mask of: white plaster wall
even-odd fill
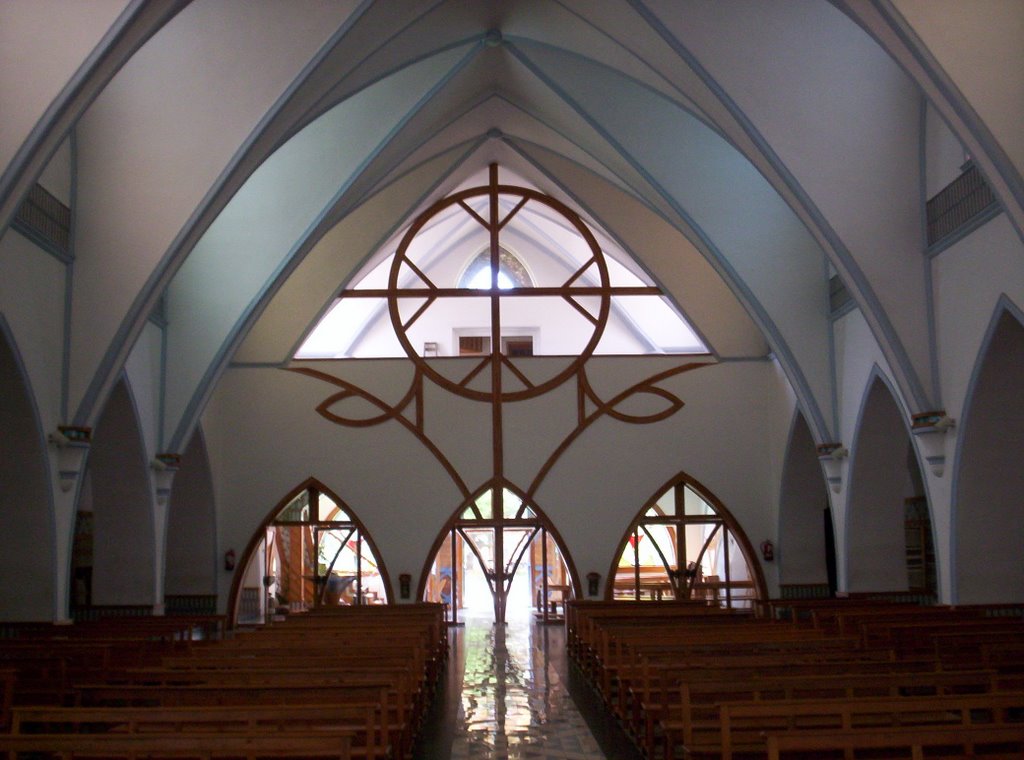
[[[0,239],[0,310],[10,326],[29,377],[44,428],[52,431],[61,422],[61,374],[64,324],[64,265],[10,228]]]
[[[44,169],[37,182],[67,206],[71,206],[71,187],[72,165],[70,137],[62,143],[53,157]]]
[[[863,402],[876,367],[880,374],[891,379],[887,363],[863,316],[858,310],[854,310],[834,322],[837,375],[839,431],[838,440],[851,450],[858,433]],[[841,464],[842,484],[838,493],[829,490],[836,538],[838,586],[840,590],[848,590],[848,563],[853,560],[849,555],[849,530],[850,458],[845,458]],[[896,401],[901,413],[906,414],[901,398]]]
[[[965,3],[958,0],[894,0],[894,4],[972,107],[976,110],[1020,171],[1024,165],[1024,135],[1019,127],[1024,110],[1024,47],[1019,43],[1024,36],[1024,7],[1015,0],[991,0]]]
[[[0,108],[5,116],[0,122],[0,166],[6,166],[47,108],[128,4],[127,0],[88,0],[84,2],[68,3],[63,0],[5,0],[0,6]]]
[[[1024,306],[1024,245],[1014,232],[1005,215],[1000,215],[941,253],[932,260],[940,375],[943,379],[943,402],[948,413],[955,418],[962,415],[969,383],[976,366],[981,346],[1000,298],[1004,296],[1019,307]],[[952,455],[953,447],[947,447],[948,455]]]
[[[224,168],[288,85],[352,8],[353,3],[302,3],[300,12],[292,3],[226,1],[190,4],[146,43],[114,78],[78,122],[78,214],[76,230],[76,281],[75,285],[76,331],[72,360],[72,397],[74,406],[88,387],[100,360],[136,296]]]
[[[363,429],[341,428],[319,417],[313,408],[334,391],[332,386],[279,369],[229,369],[218,387],[204,418],[219,510],[219,552],[246,547],[254,529],[284,495],[307,477],[314,476],[348,502],[377,543],[392,578],[409,571],[417,581],[432,542],[463,499],[442,469],[409,432],[394,422]],[[556,463],[537,493],[537,503],[562,535],[581,575],[593,570],[605,575],[620,537],[643,502],[681,470],[697,478],[724,502],[755,544],[774,533],[773,512],[779,488],[778,476],[766,451],[774,445],[773,417],[785,417],[789,411],[777,408],[779,375],[769,362],[712,365],[661,382],[687,404],[668,421],[636,426],[602,418],[588,428]],[[505,443],[507,472],[523,489],[573,428],[574,393],[562,393],[563,411],[553,416],[551,402],[525,402],[509,407]],[[431,390],[427,417],[431,433],[439,423],[447,429],[436,437],[446,450],[469,450],[452,456],[473,491],[490,473],[490,427],[485,416],[465,412],[485,406]],[[605,399],[677,360],[593,360],[588,374],[598,379],[598,391]],[[636,399],[628,408],[631,413],[654,413],[664,401],[654,397]],[[363,365],[384,374],[395,362],[337,362],[335,369]],[[229,578],[222,578],[220,592],[226,597]]]
[[[930,199],[960,175],[960,167],[965,163],[965,151],[959,140],[950,130],[935,108],[929,104],[926,108],[925,137],[926,185],[926,199]]]
[[[848,249],[891,322],[925,388],[929,384],[924,279],[915,254],[923,248],[918,201],[919,91],[909,77],[863,30],[830,3],[763,3],[756,0],[724,3],[688,3],[684,14],[673,0],[647,0],[662,21],[685,44],[761,134]]]
[[[801,418],[795,418],[787,452],[786,463],[781,484],[779,530],[779,545],[776,553],[780,568],[781,582],[790,584],[811,583],[825,583],[827,579],[824,533],[822,512],[828,504],[827,487],[821,467],[816,455],[815,444],[805,421]]]
[[[162,523],[153,513],[153,491],[138,418],[128,385],[123,382],[116,385],[97,425],[89,456],[94,522],[94,558],[92,603],[97,605],[152,604],[163,597],[157,595],[158,559],[155,542],[157,527],[162,531]]]
[[[213,485],[202,432],[198,429],[183,454],[181,469],[175,477],[170,498],[166,547],[166,566],[164,586],[166,594],[216,594],[216,579],[219,574],[219,565],[216,561],[216,515],[214,505]]]
[[[177,431],[209,367],[218,360],[218,351],[233,338],[233,330],[276,279],[299,245],[340,196],[347,184],[362,170],[364,161],[375,152],[390,130],[397,128],[407,116],[415,112],[421,98],[453,70],[467,53],[466,45],[418,62],[340,103],[288,140],[253,173],[203,235],[168,288],[168,365],[174,369],[167,377],[166,404],[169,426]],[[221,285],[230,280],[230,289]]]
[[[1019,602],[1024,595],[1024,567],[1020,560],[1020,547],[1024,539],[1021,493],[1024,489],[1024,470],[1020,466],[1019,452],[1024,432],[1024,328],[1013,314],[1002,317],[987,349],[982,369],[974,386],[969,410],[962,423],[961,442],[953,486],[955,503],[956,600],[962,603]]]
[[[847,471],[849,475],[846,524],[847,590],[858,592],[881,591],[903,591],[907,589],[907,573],[904,524],[905,483],[908,479],[906,454],[910,440],[906,419],[883,381],[877,379],[872,381],[863,405]]]
[[[950,417],[963,420],[971,380],[977,371],[982,345],[1000,299],[1004,297],[1019,307],[1024,306],[1024,247],[1005,215],[999,215],[931,260],[932,270],[939,373],[943,384],[941,402]],[[937,542],[936,547],[941,573],[940,586],[951,594],[948,599],[955,602],[955,585],[950,574],[952,560],[943,563],[942,557],[952,557],[951,537],[956,530],[956,507],[952,490],[956,480],[963,437],[959,429],[953,428],[945,437],[946,474],[940,479],[926,472],[926,482]],[[950,505],[943,510],[938,507],[942,504]]]
[[[53,534],[54,520],[42,430],[38,428],[31,392],[19,363],[16,346],[7,344],[7,336],[0,332],[0,428],[3,432],[0,442],[0,573],[0,609],[6,620],[48,620],[52,612],[55,587]]]
[[[150,321],[145,326],[126,363],[125,370],[129,380],[137,407],[139,422],[147,454],[150,458],[160,451],[160,435],[161,355],[162,330]]]

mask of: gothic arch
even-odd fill
[[[780,584],[825,584],[827,580],[825,525],[822,514],[829,506],[828,493],[812,434],[802,413],[797,411],[794,416],[786,451],[783,469],[779,505],[779,562]]]
[[[474,555],[485,573],[494,599],[496,621],[504,621],[506,599],[528,551],[531,559],[525,564],[530,574],[531,590],[536,589],[538,617],[546,622],[552,619],[550,601],[564,601],[568,598],[580,598],[582,589],[576,568],[565,544],[551,520],[524,492],[502,479],[496,479],[479,489],[460,505],[438,535],[430,550],[421,575],[416,598],[446,603],[449,623],[457,623],[462,591],[463,560]],[[478,546],[471,536],[472,532],[491,532],[491,543],[486,547]],[[447,566],[450,586],[446,592],[440,587]],[[557,582],[558,594],[548,585],[552,575]],[[541,567],[540,573],[536,570],[537,558]],[[500,565],[500,574],[489,575],[497,570]],[[506,542],[512,549],[507,551]]]
[[[54,552],[55,526],[46,450],[38,412],[21,358],[5,320],[0,315],[0,431],[0,508],[0,576],[7,581],[0,585],[0,606],[7,620],[51,620],[54,614],[55,574],[59,570]]]
[[[1021,546],[1024,539],[1024,469],[1020,465],[1020,450],[1024,434],[1024,320],[1019,310],[1004,301],[995,315],[975,367],[963,416],[953,486],[953,540],[955,599],[958,603],[1017,602],[1024,600],[1024,564],[1021,560]]]
[[[710,603],[730,607],[748,606],[756,599],[766,599],[767,591],[762,571],[747,536],[724,504],[700,482],[685,472],[681,472],[654,493],[633,519],[616,549],[609,571],[605,592],[606,599],[627,598],[642,599],[647,592],[652,599],[705,599]],[[641,557],[641,544],[646,538],[653,551],[653,560],[646,564]],[[630,560],[630,567],[624,570],[624,560]],[[736,561],[737,550],[742,562]]]
[[[380,595],[375,595],[374,603],[392,603],[391,581],[377,546],[351,508],[330,489],[314,477],[310,477],[283,497],[260,523],[240,558],[233,575],[228,609],[232,625],[241,622],[240,618],[257,614],[251,607],[255,603],[260,618],[268,614],[265,597],[272,595],[284,604],[303,609],[310,607],[343,603],[359,604],[368,603],[368,594],[362,589],[363,575],[360,563],[370,561],[379,577]],[[293,572],[278,571],[270,583],[272,557],[279,544],[277,536],[271,538],[269,531],[277,526],[290,535],[282,540],[294,538],[303,542],[302,548],[296,550]],[[338,559],[350,542],[355,542],[357,577],[345,584],[344,593],[335,594],[331,579]],[[321,567],[318,561],[328,543],[333,550]],[[273,543],[274,549],[267,551],[267,542]],[[303,505],[302,496],[308,496]]]
[[[213,482],[205,439],[201,429],[197,428],[183,454],[179,471],[175,475],[169,502],[169,511],[167,519],[164,593],[169,596],[215,594],[217,585],[216,542],[216,515]]]
[[[927,525],[927,541],[921,552],[927,554],[934,541],[920,465],[906,421],[892,389],[876,366],[871,375],[861,405],[848,474],[849,496],[846,506],[845,591],[904,591],[912,589],[933,595],[937,592],[934,577],[920,588],[912,579],[918,572],[916,565],[908,566],[907,526],[911,520]]]
[[[145,448],[136,408],[127,379],[123,377],[115,386],[98,421],[88,457],[87,476],[78,503],[78,520],[91,519],[91,563],[85,598],[72,596],[72,606],[153,605],[156,600],[155,533],[153,509],[153,491]],[[79,539],[76,543],[76,573],[84,569],[82,554],[88,534],[76,529]]]

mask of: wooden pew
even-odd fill
[[[186,711],[207,716],[190,726],[174,725],[177,731],[208,733],[272,733],[263,726],[240,728],[237,715],[285,713],[289,710],[313,711],[326,702],[345,706],[352,711],[373,704],[379,716],[379,742],[372,741],[365,721],[354,726],[345,755],[406,757],[430,697],[428,690],[440,672],[439,662],[447,655],[447,634],[440,605],[409,605],[404,608],[355,608],[336,613],[293,616],[290,620],[250,632],[236,632],[230,640],[195,640],[183,634],[179,623],[148,619],[122,619],[114,626],[98,623],[82,626],[74,637],[50,636],[40,641],[17,641],[0,651],[18,662],[34,661],[26,692],[36,688],[38,695],[57,682],[59,690],[47,700],[59,703],[71,696],[81,704],[103,711],[111,726],[123,726],[134,710]],[[122,756],[112,740],[99,739],[114,757]],[[309,756],[337,756],[337,748],[331,747]],[[74,739],[53,739],[64,748],[73,745]],[[211,757],[227,756],[228,750],[213,748]],[[311,730],[318,735],[331,729],[321,724]],[[224,711],[233,711],[237,719],[228,722]],[[75,691],[62,691],[77,680]],[[125,756],[131,754],[132,746],[124,745]],[[272,749],[260,756],[275,756]]]
[[[991,671],[956,671],[952,672],[869,674],[823,674],[812,676],[785,676],[761,679],[741,679],[733,677],[708,681],[694,679],[680,684],[679,705],[672,707],[673,717],[660,721],[665,758],[673,758],[676,747],[712,746],[720,740],[720,707],[727,702],[808,699],[852,699],[857,697],[918,695],[969,694],[989,693],[998,690],[997,675]]]
[[[937,724],[966,727],[979,722],[988,728],[1024,727],[1020,722],[1021,712],[1024,708],[1024,692],[1004,692],[978,695],[950,695],[927,697],[868,698],[836,700],[773,700],[761,702],[722,703],[720,741],[704,749],[721,752],[722,760],[731,760],[734,750],[746,753],[767,751],[767,734],[808,730],[845,730],[871,728],[933,727]],[[699,752],[701,748],[693,745],[689,750]]]
[[[407,706],[399,703],[391,683],[377,679],[352,683],[328,685],[305,682],[285,684],[239,685],[210,684],[164,685],[93,684],[76,687],[81,695],[81,706],[118,708],[127,707],[257,707],[356,703],[360,705],[370,703],[379,705],[388,729],[388,743],[402,751],[410,747],[413,739],[407,717]]]
[[[351,759],[351,731],[340,730],[318,731],[315,735],[224,733],[74,734],[0,734],[0,751],[12,760],[20,753],[57,753],[64,759],[93,758],[134,760],[141,757],[195,758],[201,760],[244,757],[249,760],[286,757]]]
[[[1024,632],[1020,619],[992,620],[979,611],[857,600],[827,600],[801,603],[787,621],[709,615],[653,603],[571,604],[567,616],[573,659],[600,692],[615,715],[625,721],[652,757],[665,736],[665,755],[671,757],[675,746],[700,746],[713,752],[721,741],[720,705],[744,699],[776,700],[808,697],[847,700],[970,691],[979,692],[1024,688],[1024,645],[1018,631]],[[975,658],[955,655],[956,644],[939,637],[976,636]],[[979,668],[981,660],[994,667]]]
[[[1024,752],[1024,727],[955,726],[945,727],[890,729],[863,729],[792,732],[768,735],[767,742],[769,760],[778,760],[795,752],[804,757],[821,758],[825,752],[854,752],[858,750],[874,750],[901,751],[903,757],[924,758],[926,750],[937,748],[959,748],[956,755],[947,754],[943,757],[973,757],[985,748],[985,758],[1020,758]]]
[[[387,757],[388,751],[388,727],[384,722],[380,704],[375,702],[353,702],[348,703],[303,705],[170,707],[34,707],[14,708],[11,734],[106,733],[151,734],[243,733],[247,735],[274,733],[296,736],[304,732],[318,734],[326,730],[350,733],[349,751],[352,757],[370,760]]]
[[[0,732],[5,731],[10,725],[11,713],[16,677],[16,671],[12,669],[0,669]]]

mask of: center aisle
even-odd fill
[[[609,756],[618,760],[635,756],[631,746],[619,747],[623,740],[605,736],[604,752],[570,694],[564,627],[536,625],[527,619],[511,620],[506,627],[494,626],[490,619],[470,617],[464,627],[450,630],[451,655],[447,674],[415,757],[422,760],[502,760],[509,757],[536,760],[600,760]],[[597,712],[592,719],[599,726],[610,719]],[[580,694],[586,704],[588,694]]]

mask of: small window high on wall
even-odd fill
[[[318,483],[311,481],[294,492],[281,503],[254,536],[241,566],[244,570],[236,577],[233,597],[236,623],[243,624],[263,623],[276,617],[321,607],[384,604],[390,602],[390,583],[372,541],[349,507]]]
[[[617,560],[612,570],[608,594],[610,599],[637,600],[680,600],[733,608],[747,608],[764,595],[764,583],[747,538],[719,501],[694,481],[682,475],[643,508],[633,523],[616,553]]]

